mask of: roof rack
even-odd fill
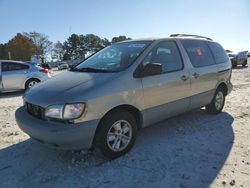
[[[212,41],[214,41],[210,38],[206,37],[197,35],[185,34],[171,34],[170,37],[188,37],[201,38],[206,39]]]

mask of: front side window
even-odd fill
[[[191,62],[194,67],[202,67],[215,64],[213,57],[209,48],[205,41],[195,40],[181,40],[181,42],[183,45],[188,55]]]
[[[2,70],[3,72],[8,71],[13,71],[22,70],[29,69],[29,67],[30,66],[19,63],[9,62],[2,62]]]
[[[91,71],[96,72],[94,71],[103,72],[116,72],[124,70],[132,64],[136,59],[146,48],[151,42],[152,41],[134,41],[132,42],[127,42],[112,44],[112,45],[105,48],[99,52],[90,57],[78,65],[75,69],[75,71]]]
[[[156,45],[146,57],[143,62],[143,66],[150,63],[157,63],[162,65],[162,69],[163,73],[176,71],[184,69],[183,68],[183,64],[182,59],[179,52],[178,48],[175,42],[173,41],[163,41]]]

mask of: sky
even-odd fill
[[[113,36],[125,35],[132,38],[159,37],[167,37],[171,34],[176,33],[184,33],[201,35],[206,36],[220,43],[226,49],[230,49],[235,51],[246,50],[250,50],[250,0],[153,0],[0,0],[0,43],[6,43],[18,33],[34,31],[46,34],[52,42],[60,41],[63,42],[73,33],[80,34],[95,34],[103,38],[112,39]]]

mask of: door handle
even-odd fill
[[[194,73],[193,76],[194,78],[198,78],[199,76],[199,74],[198,73]]]
[[[182,77],[181,75],[181,80],[185,81],[188,80],[188,76],[184,75]]]

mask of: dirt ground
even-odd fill
[[[17,127],[14,116],[15,110],[22,105],[22,98],[23,92],[7,93],[0,95],[0,188],[23,187],[58,187],[62,188],[75,187],[162,187],[200,188],[205,187],[250,187],[250,67],[243,68],[239,67],[233,70],[232,80],[234,87],[233,91],[227,98],[224,110],[221,114],[215,116],[209,115],[202,110],[197,110],[178,116],[144,129],[140,131],[135,146],[129,154],[112,161],[107,161],[95,152],[91,151],[71,152],[73,151],[59,151],[46,148],[32,140]]]

